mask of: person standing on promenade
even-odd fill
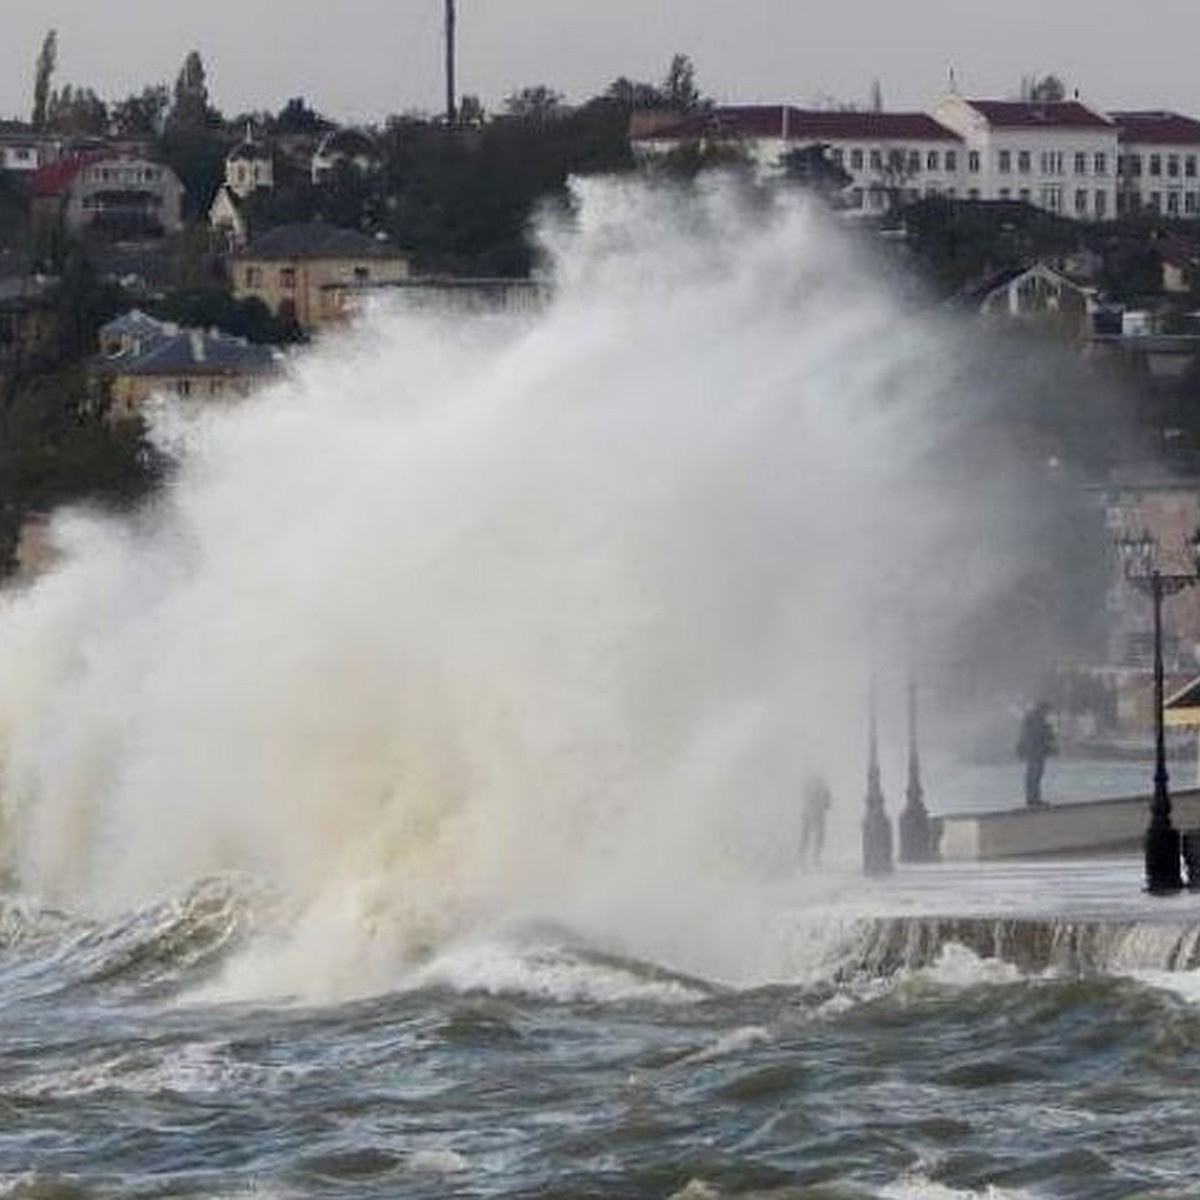
[[[1050,704],[1042,700],[1026,712],[1023,718],[1016,750],[1017,757],[1025,762],[1025,805],[1032,808],[1046,806],[1041,794],[1042,778],[1047,757],[1056,754],[1058,749],[1055,734],[1049,719]]]

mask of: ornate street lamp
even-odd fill
[[[891,823],[887,815],[881,786],[878,753],[875,674],[873,668],[869,685],[868,706],[868,755],[866,809],[862,829],[862,853],[864,873],[869,876],[889,875],[893,869],[893,844]]]
[[[1164,715],[1164,673],[1162,651],[1162,602],[1164,597],[1175,595],[1200,581],[1200,532],[1199,528],[1187,545],[1194,570],[1190,573],[1163,573],[1157,566],[1158,543],[1148,532],[1118,539],[1116,545],[1121,556],[1127,581],[1151,597],[1153,612],[1155,749],[1154,788],[1150,820],[1144,839],[1146,887],[1151,894],[1172,894],[1182,889],[1179,834],[1172,823],[1165,750]]]

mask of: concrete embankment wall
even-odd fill
[[[1142,795],[1113,799],[947,817],[943,818],[942,857],[949,862],[1067,854],[1119,853],[1139,849],[1149,819],[1150,796]],[[1200,789],[1186,789],[1172,794],[1172,818],[1177,830],[1200,828]]]

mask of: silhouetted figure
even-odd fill
[[[1046,805],[1040,794],[1046,758],[1057,753],[1057,744],[1054,731],[1048,717],[1050,706],[1043,700],[1027,711],[1023,718],[1016,750],[1017,757],[1025,761],[1025,802],[1028,807],[1038,807]]]
[[[831,793],[824,779],[816,773],[810,773],[806,779],[804,791],[801,830],[800,860],[802,865],[817,865],[820,861],[824,846],[826,814],[831,804]]]

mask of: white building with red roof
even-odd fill
[[[705,146],[723,145],[739,147],[764,175],[780,170],[785,153],[816,144],[825,144],[831,156],[852,178],[844,194],[850,209],[879,212],[898,200],[913,201],[929,195],[957,195],[963,143],[959,135],[923,112],[808,110],[785,105],[726,105],[665,122],[657,113],[651,120],[631,124],[631,142],[635,155],[644,160],[662,156],[686,144]]]
[[[39,224],[58,223],[70,234],[92,229],[123,238],[159,237],[176,232],[182,227],[182,185],[170,166],[106,149],[65,156],[35,172],[30,180],[33,213]]]
[[[1051,212],[1081,220],[1112,220],[1117,214],[1119,127],[1115,121],[1077,100],[1050,102],[977,100],[951,93],[935,106],[934,117],[961,136],[966,147],[962,184],[966,198],[1023,201]]]
[[[1132,214],[1143,210],[1173,217],[1195,217],[1200,215],[1200,176],[1197,169],[1200,152],[1200,121],[1167,110],[1114,112],[1110,114],[1120,133],[1120,183],[1119,202],[1122,214]]]

